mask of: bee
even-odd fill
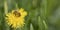
[[[22,15],[17,11],[16,10],[12,13],[17,17],[20,17]]]

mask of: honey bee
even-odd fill
[[[20,17],[22,15],[17,11],[16,10],[12,13],[17,17]]]

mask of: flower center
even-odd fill
[[[21,15],[18,11],[14,11],[13,13],[16,17],[20,17]]]

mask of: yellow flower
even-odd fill
[[[23,27],[25,23],[23,22],[25,21],[24,17],[27,16],[27,12],[25,11],[23,10],[25,9],[20,8],[22,9],[14,10],[11,12],[5,15],[8,17],[6,17],[6,21],[9,26],[13,26],[11,27],[14,28]]]

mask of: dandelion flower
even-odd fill
[[[27,12],[23,10],[25,9],[22,8],[21,9],[15,10],[14,10],[11,12],[6,14],[7,17],[5,17],[7,24],[13,28],[23,27],[25,23],[23,22],[25,21],[24,17],[27,16]]]

